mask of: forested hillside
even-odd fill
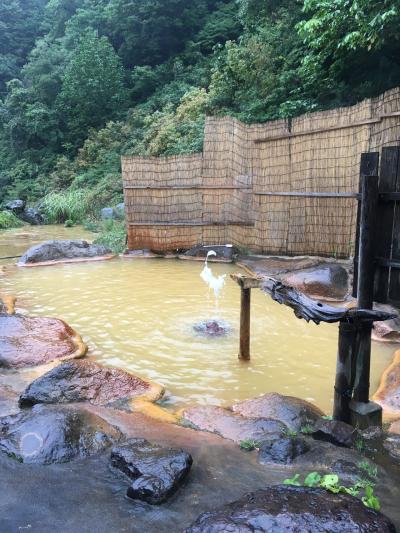
[[[33,203],[54,192],[66,191],[78,200],[83,214],[94,215],[97,208],[121,199],[120,153],[156,155],[201,151],[205,114],[229,114],[248,122],[295,116],[306,111],[351,104],[400,84],[400,0],[195,0],[0,0],[0,202],[18,197]]]

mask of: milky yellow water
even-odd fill
[[[116,259],[104,262],[67,264],[48,267],[24,268],[10,267],[10,260],[0,263],[8,265],[6,276],[0,278],[3,291],[17,296],[19,309],[29,314],[62,318],[78,331],[89,345],[89,354],[100,362],[124,368],[163,384],[168,390],[168,403],[175,408],[190,403],[229,404],[236,400],[252,397],[271,391],[298,396],[313,401],[326,411],[331,409],[337,345],[337,325],[315,325],[296,318],[291,310],[274,302],[259,290],[252,290],[251,325],[251,362],[238,361],[239,288],[229,277],[230,273],[238,271],[238,266],[210,264],[215,275],[227,274],[225,286],[221,294],[218,306],[200,276],[203,264],[199,262],[157,259]],[[22,236],[22,230],[0,233],[0,254],[16,252],[40,237],[74,238],[83,235],[82,230],[45,227],[33,230],[37,234]],[[203,338],[193,332],[193,323],[216,317],[227,322],[232,327],[228,336],[220,338]],[[373,343],[371,390],[375,391],[381,374],[392,358],[395,347]]]

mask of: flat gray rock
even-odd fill
[[[111,466],[126,475],[133,482],[127,491],[127,496],[132,499],[137,499],[145,501],[151,504],[160,504],[169,498],[181,485],[189,472],[193,461],[191,455],[180,449],[164,448],[158,445],[149,443],[146,439],[132,439],[126,443],[113,448],[111,454]]]
[[[32,247],[20,258],[18,265],[26,265],[38,263],[45,263],[55,261],[71,260],[83,258],[93,258],[103,256],[110,255],[111,251],[105,246],[98,244],[90,244],[84,240],[49,240]]]

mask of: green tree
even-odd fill
[[[352,103],[364,97],[376,95],[390,87],[400,84],[400,4],[398,0],[336,0],[332,2],[321,0],[304,0],[304,11],[308,18],[299,23],[298,30],[308,49],[303,62],[303,77],[310,86],[315,85],[315,95],[323,104]]]
[[[63,115],[67,129],[66,138],[71,148],[75,149],[81,145],[90,128],[100,128],[108,121],[119,116],[126,104],[126,93],[124,85],[124,73],[120,61],[113,48],[106,37],[99,37],[92,31],[88,31],[83,37],[76,49],[72,54],[70,61],[66,69],[58,102],[58,109]]]

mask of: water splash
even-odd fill
[[[210,250],[207,254],[205,261],[205,265],[200,275],[203,280],[214,293],[216,304],[218,304],[219,296],[221,291],[225,284],[225,280],[226,274],[218,276],[214,276],[211,269],[208,266],[208,258],[211,256],[217,256],[216,252],[214,250]]]

